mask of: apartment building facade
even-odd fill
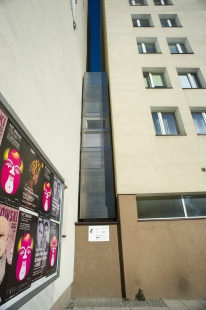
[[[106,223],[110,228],[110,242],[95,244],[87,241],[88,223],[76,227],[76,248],[75,261],[74,296],[116,297],[125,296],[133,299],[139,288],[143,289],[147,298],[194,298],[205,297],[206,274],[205,267],[206,249],[205,245],[206,191],[205,157],[206,151],[206,120],[205,116],[206,104],[205,23],[205,2],[200,0],[118,0],[120,1],[104,0],[102,4],[102,19],[104,38],[105,70],[108,74],[110,101],[115,184],[117,203],[117,214],[116,221]],[[84,273],[79,271],[82,265],[87,266]]]
[[[87,0],[41,2],[23,1],[3,1],[0,6],[1,22],[2,26],[0,40],[2,60],[0,73],[1,97],[6,102],[65,180],[64,209],[62,216],[60,275],[57,280],[47,284],[29,300],[26,291],[16,297],[17,303],[22,297],[21,309],[59,309],[65,307],[71,297],[125,297],[133,299],[139,288],[143,289],[146,298],[205,298],[206,271],[204,266],[206,257],[205,236],[206,165],[205,158],[206,121],[205,8],[205,0],[102,0],[101,16],[105,66],[103,72],[90,77],[85,76],[87,57]],[[101,226],[106,227],[109,233],[105,242],[93,242],[89,237],[89,232]],[[86,85],[83,97],[85,104],[82,111],[82,87],[84,80]],[[99,176],[98,195],[94,186]],[[7,307],[6,302],[1,309],[12,307],[12,302]],[[98,132],[100,139],[94,138],[94,132]],[[103,173],[100,179],[98,172]],[[82,142],[80,133],[82,127]]]

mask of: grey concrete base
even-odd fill
[[[120,310],[123,306],[125,310],[129,310],[131,306],[132,310],[134,307],[140,309],[138,308],[145,307],[154,307],[158,308],[167,307],[166,303],[162,300],[161,299],[155,300],[147,299],[149,300],[142,301],[132,300],[128,300],[117,298],[110,299],[106,298],[85,298],[83,299],[80,298],[76,299],[72,299],[71,301],[76,310],[78,310],[75,308],[81,308],[90,307],[94,310],[99,310],[103,308],[105,308],[109,310]]]
[[[159,305],[154,303],[150,305],[149,306],[145,304],[136,306],[133,305],[127,306],[123,303],[117,307],[109,305],[105,303],[98,306],[99,307],[95,306],[85,307],[82,302],[82,304],[77,306],[74,306],[74,308],[70,308],[70,309],[77,310],[122,310],[120,309],[127,310],[178,310],[206,310],[206,300],[191,300],[187,299],[189,300],[164,300],[162,304],[163,305]],[[73,305],[75,305],[74,300],[72,304]],[[60,308],[59,308],[59,310],[65,310]],[[88,299],[84,301],[88,302]],[[107,302],[111,302],[111,300]],[[96,301],[98,301],[97,298]]]
[[[50,309],[51,310],[61,310],[65,309],[69,302],[70,302],[71,296],[71,284],[59,298],[55,303]]]

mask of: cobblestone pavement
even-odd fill
[[[164,300],[160,299],[156,300],[137,301],[137,300],[113,299],[96,299],[79,299],[71,300],[66,309],[81,310],[141,310],[139,309],[146,310],[151,310],[149,309],[158,310],[206,310],[206,300]]]

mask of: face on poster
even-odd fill
[[[60,215],[61,206],[62,200],[62,189],[63,185],[61,181],[55,176],[54,175],[53,188],[53,195],[52,204],[51,217],[56,220],[59,221]]]
[[[59,241],[59,224],[53,222],[52,227],[52,235],[50,227],[50,219],[53,202],[53,193],[55,190],[54,219],[59,220],[62,201],[63,182],[56,177],[54,185],[54,173],[35,146],[30,145],[29,141],[18,125],[16,126],[10,121],[10,117],[3,112],[0,106],[0,200],[3,204],[0,204],[0,305],[29,288],[32,282],[46,275],[48,276],[56,271],[57,267],[57,260]]]
[[[16,233],[17,228],[19,211],[15,209],[2,204],[0,204],[0,258],[2,257],[3,253],[6,253],[8,263],[10,264],[12,263],[13,251]]]
[[[15,242],[13,260],[10,274],[8,283],[7,294],[8,299],[20,293],[31,286],[31,279],[33,266],[34,256],[34,247],[36,240],[36,234],[38,217],[34,212],[21,208],[20,208],[18,225]]]
[[[44,219],[40,217],[38,219],[37,232],[36,245],[36,249],[37,249],[47,248],[48,250],[49,244],[49,237],[50,225],[50,221],[48,219]]]
[[[53,193],[52,188],[53,176],[54,176],[49,167],[45,164],[44,167],[43,181],[42,196],[41,206],[40,211],[40,215],[44,217],[44,216],[49,217],[51,212],[51,204]]]
[[[19,211],[17,210],[2,204],[0,204],[0,304],[5,302],[6,294],[7,282],[9,277],[11,264],[12,264],[13,253],[14,249],[14,245],[16,234],[18,222]]]
[[[47,276],[55,272],[56,272],[57,261],[58,247],[59,239],[58,241],[59,224],[51,220],[50,223],[50,235],[49,250],[47,262]]]
[[[23,170],[24,166],[22,158],[23,148],[23,139],[21,135],[12,123],[9,120],[5,129],[0,151],[0,194],[9,198],[16,201],[20,201],[20,192],[22,188],[21,183],[22,185],[22,178]]]
[[[51,186],[49,182],[45,182],[43,188],[42,202],[42,206],[44,211],[47,212],[50,210],[51,196]]]
[[[17,249],[18,253],[17,261],[16,266],[16,278],[18,281],[22,281],[27,275],[30,269],[31,265],[31,261],[33,249],[33,239],[30,233],[25,233],[19,240]]]
[[[50,224],[50,220],[40,217],[38,218],[37,231],[36,239],[35,254],[34,264],[33,268],[32,281],[33,282],[46,275],[46,265],[49,247],[49,240]]]

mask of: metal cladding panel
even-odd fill
[[[94,85],[104,85],[104,84],[108,85],[108,81],[107,74],[106,72],[92,72],[88,73],[85,73],[84,80],[84,86],[91,84]]]
[[[83,150],[82,148],[81,159],[81,168],[84,169],[98,169],[107,167],[107,169],[111,169],[113,168],[112,157],[112,153],[111,149],[93,148],[84,148]]]
[[[80,220],[99,219],[112,219],[116,218],[115,200],[114,181],[111,140],[110,116],[107,74],[103,72],[97,73],[92,73],[86,73],[84,79],[83,102],[82,133],[81,158],[80,189],[80,209],[79,216]]]
[[[84,100],[83,113],[84,116],[89,117],[104,117],[108,115],[109,113],[109,105],[108,98],[103,100],[90,101],[88,100],[89,101]]]
[[[110,136],[109,132],[104,132],[103,130],[100,130],[96,131],[92,131],[94,132],[88,131],[86,131],[82,133],[82,147],[103,147],[107,147],[111,145]]]
[[[113,174],[113,173],[110,168],[109,170],[103,169],[81,169],[81,191],[82,193],[93,192],[103,192],[110,191],[108,192],[114,191]]]
[[[114,209],[115,203],[114,192],[88,192],[86,193],[81,193],[80,196],[80,207],[81,205],[80,214],[80,219],[96,219],[103,218],[107,219],[111,218],[115,218],[116,216],[115,207]]]
[[[93,85],[87,85],[84,87],[83,96],[84,100],[89,101],[93,101],[108,100],[108,86],[106,85],[97,85],[91,84]]]

